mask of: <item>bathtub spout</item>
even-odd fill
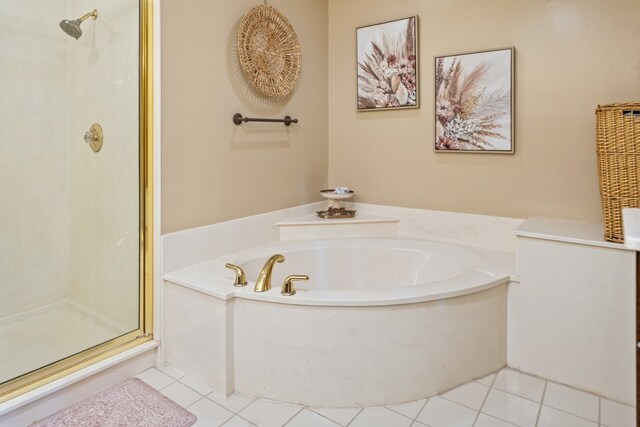
[[[263,292],[268,291],[271,287],[271,277],[273,268],[276,262],[281,263],[285,261],[285,256],[277,254],[269,258],[266,262],[259,275],[254,288],[254,292]]]

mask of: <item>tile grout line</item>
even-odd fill
[[[235,414],[237,415],[233,415],[235,416],[231,418],[233,418],[237,416],[239,418],[245,421],[251,425],[256,427],[260,427],[258,426],[254,423],[239,415],[240,414]]]
[[[599,422],[592,419],[587,418],[581,415],[577,415],[577,414],[569,412],[566,410],[550,405],[546,404],[548,405],[541,405],[547,407],[572,416],[584,420],[594,423],[594,422],[600,424]]]
[[[178,382],[178,380],[175,380],[170,383],[156,390],[159,391],[160,391],[170,386],[176,382]]]
[[[481,405],[477,412],[476,416],[473,423],[472,422],[472,426],[475,426],[479,418],[480,414],[482,414],[482,410],[488,399],[489,394],[490,394],[497,379],[498,375],[500,371],[499,371],[494,374],[494,378],[493,378]]]
[[[415,418],[412,418],[406,415],[391,409],[385,406],[383,406],[379,408],[383,408],[391,412],[401,416],[408,419],[412,421],[415,421]]]
[[[304,407],[307,409],[315,414],[316,414],[342,427],[343,427],[347,425],[358,415],[360,411],[346,424],[344,425],[322,414],[317,412],[311,407]],[[352,409],[360,409],[362,408],[356,407]]]
[[[154,365],[152,368],[148,368],[150,369],[154,369],[167,376],[171,378],[175,381],[178,381],[187,376],[183,373],[181,373],[182,375],[177,378],[169,374],[162,369]]]
[[[496,388],[496,390],[500,391],[513,396],[518,397],[531,402],[542,405],[539,411],[540,413],[542,406],[546,406],[553,409],[566,414],[591,422],[595,422],[599,424],[601,423],[585,417],[584,416],[569,412],[567,410],[553,406],[548,404],[544,404],[544,398],[546,394],[547,387],[549,383],[555,384],[569,389],[575,391],[583,393],[588,394],[595,397],[599,399],[599,405],[603,397],[599,395],[589,392],[572,387],[564,384],[549,380],[545,380],[541,377],[538,377],[531,374],[525,373],[521,374],[534,377],[543,380],[545,384],[544,385],[543,394],[540,402],[506,391]],[[516,371],[520,373],[522,372]]]
[[[364,407],[362,407],[358,413],[347,423],[345,427],[349,427],[358,417],[364,410]]]
[[[237,415],[231,415],[231,417],[225,420],[220,424],[219,425],[218,427],[222,427],[223,426],[235,417]]]
[[[538,426],[540,418],[544,400],[545,400],[546,390],[547,392],[548,381],[545,381],[544,386],[543,393],[541,397],[541,401],[538,409],[538,413],[536,418],[536,422],[535,425]]]
[[[415,421],[415,416],[414,418],[410,417],[391,408],[386,406],[382,406],[382,408],[386,409],[392,412],[402,416],[409,419],[413,421]],[[410,401],[405,403],[410,403],[415,402],[415,401]],[[426,400],[422,407],[421,406],[421,410],[424,405],[426,405]],[[417,399],[416,401],[423,400],[421,399]]]
[[[187,409],[199,402],[206,397],[203,396],[202,397],[194,402],[187,406],[183,406],[183,408]],[[180,406],[182,406],[181,404]]]
[[[188,406],[190,407],[194,405],[204,399],[205,399],[209,402],[223,409],[232,414],[230,418],[224,421],[222,425],[227,422],[232,418],[238,414],[234,412],[228,408],[227,408],[212,400],[207,398],[207,395],[200,395],[203,397],[190,405]]]
[[[241,415],[234,414],[232,417],[223,422],[219,427],[223,427],[228,424],[231,420],[237,417],[248,423],[250,425],[255,427],[259,427],[257,425],[246,419],[240,416]]]
[[[225,419],[219,426],[221,427],[228,422],[237,415],[233,413],[233,412],[212,401],[205,396],[201,395],[201,399],[199,399],[184,409],[188,409],[192,407],[192,406],[205,399],[209,402],[221,407],[222,408],[226,410],[232,414],[229,418]]]
[[[414,422],[421,422],[417,420],[419,419],[418,418],[424,410],[426,406],[430,400],[432,398],[427,398],[425,401],[425,402],[422,407],[418,412],[415,418],[414,417]],[[425,424],[426,426],[426,423]]]
[[[178,382],[182,385],[186,387],[195,392],[203,397],[206,397],[207,395],[212,393],[213,391],[210,392],[206,394],[203,394],[199,392],[193,388],[186,384],[180,380],[176,380],[176,382]],[[213,403],[215,403],[214,401]]]
[[[298,411],[283,424],[282,423],[282,427],[284,427],[288,424],[303,411],[304,411],[305,407],[303,405]]]
[[[433,397],[438,397],[442,399],[460,406],[479,412],[480,410],[461,403],[455,401],[445,397],[442,395],[438,395]],[[492,388],[488,388],[488,389],[484,399],[483,397],[483,404],[487,397],[491,389]]]
[[[237,411],[233,411],[232,409],[228,408],[223,405],[218,403],[218,402],[213,401],[213,399],[208,398],[208,395],[204,397],[206,398],[213,403],[214,403],[231,412],[235,415],[239,415],[243,410],[247,408],[256,401],[258,400],[258,398],[254,398],[253,400],[243,407]]]

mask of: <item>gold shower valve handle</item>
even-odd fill
[[[305,275],[291,275],[287,276],[282,286],[281,293],[284,296],[291,296],[296,294],[296,291],[293,285],[293,281],[298,280],[309,280],[309,276]]]
[[[248,283],[246,279],[245,274],[242,268],[236,265],[229,263],[225,263],[225,267],[235,271],[236,275],[234,284],[232,284],[236,287],[242,287],[247,285]]]
[[[103,140],[103,132],[101,127],[99,123],[94,123],[90,128],[84,135],[84,141],[89,144],[92,151],[97,152],[102,148]]]

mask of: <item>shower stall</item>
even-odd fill
[[[0,2],[0,190],[0,402],[6,400],[151,338],[151,225],[152,127],[151,32],[152,0],[7,0]]]

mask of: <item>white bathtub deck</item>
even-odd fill
[[[311,241],[280,241],[216,258],[165,274],[163,280],[227,301],[234,298],[298,305],[327,306],[384,306],[398,304],[407,304],[451,298],[485,290],[507,283],[514,276],[516,260],[513,253],[494,250],[410,239],[382,238],[383,239],[330,239]],[[260,293],[253,292],[256,274],[247,276],[248,286],[238,288],[233,286],[234,273],[224,266],[229,262],[241,266],[247,261],[257,257],[265,260],[275,253],[282,253],[286,255],[288,251],[309,250],[320,246],[319,256],[323,256],[322,250],[340,246],[359,245],[365,248],[371,246],[395,249],[412,249],[429,251],[430,247],[457,250],[463,253],[472,252],[480,261],[478,266],[451,278],[420,284],[409,283],[383,289],[359,289],[349,286],[343,290],[332,290],[316,289],[303,282],[296,283],[297,294],[292,297],[284,297],[275,289],[270,292]],[[294,271],[299,274],[309,273],[304,268]],[[281,281],[273,280],[275,288],[279,288]],[[347,266],[342,268],[350,268],[348,259],[344,259]],[[283,267],[276,266],[274,275]]]

